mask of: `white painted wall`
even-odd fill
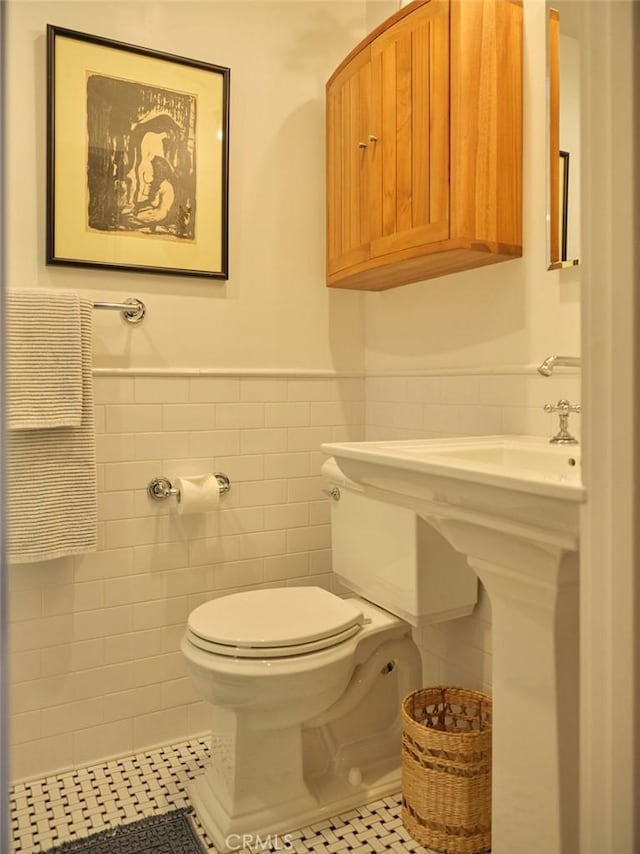
[[[491,369],[536,364],[551,353],[576,354],[580,352],[579,319],[579,270],[546,271],[546,170],[545,5],[543,0],[524,0],[524,209],[523,258],[366,296],[366,366],[368,371],[386,373],[454,368]]]
[[[332,70],[364,34],[366,24],[363,0],[352,2],[150,2],[15,2],[7,3],[7,165],[7,282],[9,287],[42,286],[77,290],[102,299],[136,295],[148,304],[148,317],[141,328],[128,328],[113,314],[95,313],[95,367],[172,368],[293,368],[354,370],[363,364],[362,295],[329,291],[324,286],[324,85]],[[179,277],[44,266],[45,204],[46,100],[45,32],[47,23],[231,67],[230,188],[230,277],[227,284]]]
[[[494,368],[535,363],[552,352],[579,353],[579,270],[546,271],[545,71],[544,67],[545,13],[543,0],[525,1],[524,158],[524,258],[374,295],[328,290],[324,286],[324,82],[338,62],[372,26],[395,9],[393,2],[297,2],[157,3],[13,2],[8,5],[7,109],[9,114],[7,164],[9,212],[7,219],[7,280],[10,287],[41,285],[82,290],[98,298],[136,295],[147,301],[150,313],[142,328],[130,329],[111,314],[95,314],[95,367],[336,369],[381,372],[449,368]],[[226,284],[174,277],[44,266],[45,212],[45,27],[48,22],[232,67],[231,106],[230,281]]]

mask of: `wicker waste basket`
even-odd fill
[[[491,849],[491,698],[481,692],[452,687],[435,686],[414,691],[403,700],[402,709],[403,727],[402,750],[402,821],[409,834],[423,846],[449,854],[477,854]]]

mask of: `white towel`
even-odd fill
[[[11,291],[7,294],[7,364],[8,374],[7,425],[9,429],[36,429],[48,427],[80,426],[82,414],[82,374],[80,304],[78,294],[50,291],[35,289]]]
[[[91,329],[93,302],[79,298],[79,319],[81,330],[81,349],[78,358],[81,375],[81,422],[79,426],[47,428],[11,429],[9,433],[7,520],[8,524],[9,560],[15,563],[26,563],[51,559],[68,555],[95,551],[97,544],[96,460],[92,372],[92,340]],[[57,364],[62,375],[67,376],[70,369],[71,349],[66,360]],[[10,327],[9,336],[16,333]],[[34,299],[32,309],[38,303]]]

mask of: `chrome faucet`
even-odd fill
[[[567,399],[560,399],[556,405],[546,404],[543,409],[548,413],[558,412],[560,420],[559,432],[550,439],[551,444],[578,444],[578,440],[568,432],[568,419],[571,412],[581,413],[581,408],[579,404],[574,406]],[[581,367],[580,357],[553,355],[548,357],[536,368],[540,374],[547,377],[552,375],[555,367]]]
[[[559,430],[549,441],[553,444],[578,444],[578,440],[568,431],[568,419],[571,412],[581,413],[581,404],[573,405],[566,399],[560,399],[556,405],[548,404],[544,405],[544,411],[550,413],[559,412]]]
[[[578,367],[581,365],[581,361],[579,357],[567,356],[553,355],[546,358],[537,368],[538,372],[544,376],[552,376],[555,367]]]

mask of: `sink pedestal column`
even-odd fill
[[[519,525],[505,525],[512,530],[496,530],[465,520],[422,515],[459,551],[465,554],[487,590],[492,605],[493,657],[493,780],[492,851],[496,854],[577,854],[579,757],[578,698],[578,559],[576,538],[564,532],[551,532]]]

